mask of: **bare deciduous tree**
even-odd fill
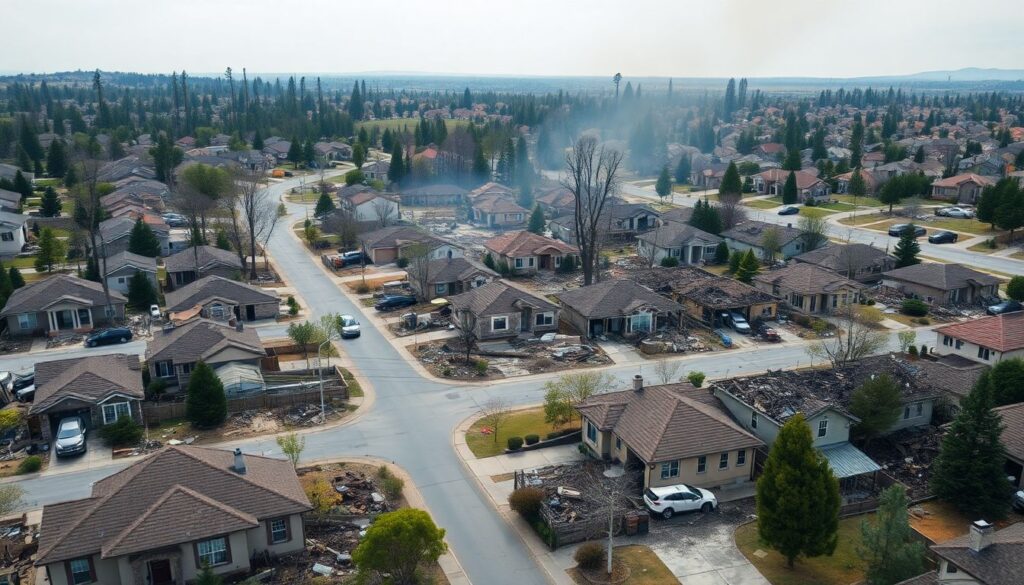
[[[827,359],[835,369],[849,363],[876,354],[886,346],[887,340],[886,335],[871,328],[865,320],[858,316],[853,304],[841,308],[834,314],[834,318],[839,321],[840,326],[833,337],[823,339],[807,347],[806,351],[812,358]]]
[[[774,264],[777,254],[781,251],[782,243],[779,230],[774,227],[769,227],[762,232],[761,242],[761,246],[765,252],[765,256],[764,260],[770,264]]]
[[[544,386],[546,393],[545,402],[557,402],[563,405],[565,424],[570,424],[572,420],[572,413],[576,407],[592,395],[603,393],[611,389],[616,384],[616,379],[608,373],[590,371],[588,372],[577,372],[565,374],[556,379],[547,381]]]
[[[322,227],[324,231],[338,236],[340,247],[348,249],[353,248],[357,245],[359,231],[358,224],[350,211],[344,209],[340,209],[334,213],[329,214],[322,222]]]
[[[393,201],[385,197],[377,197],[373,203],[373,208],[377,221],[378,227],[383,228],[388,226],[396,207]]]
[[[87,232],[89,250],[93,263],[98,273],[104,294],[106,311],[111,311],[111,301],[108,281],[106,277],[106,253],[101,253],[101,247],[105,248],[100,226],[106,215],[101,203],[99,172],[104,163],[101,159],[102,148],[93,136],[86,141],[75,145],[74,157],[79,178],[79,182],[71,192],[76,204],[75,216],[76,221]]]
[[[740,203],[742,198],[741,194],[720,194],[717,206],[721,222],[722,229],[725,230],[732,228],[746,220],[746,213],[743,207]]]
[[[420,296],[424,299],[428,298],[429,292],[431,248],[428,244],[422,243],[418,243],[408,246],[402,250],[402,257],[408,261],[408,272],[410,276],[415,282]]]
[[[631,503],[628,496],[637,492],[638,488],[635,474],[626,473],[622,474],[622,469],[617,471],[622,475],[608,474],[603,474],[595,469],[590,472],[591,476],[581,491],[582,498],[593,506],[593,517],[608,516],[606,571],[608,575],[612,575],[612,553],[614,546],[614,535],[619,532],[625,513],[636,508]]]
[[[499,429],[509,417],[511,413],[510,407],[500,398],[491,398],[484,403],[480,408],[480,421],[485,425],[491,427],[494,442],[497,442],[497,437]]]
[[[804,251],[810,251],[822,246],[828,241],[828,234],[829,230],[827,220],[823,217],[801,216],[798,225],[804,245]]]
[[[663,358],[658,360],[654,368],[655,373],[662,384],[667,384],[674,381],[680,368],[681,364],[677,362],[671,362],[667,359]]]
[[[566,158],[567,174],[562,183],[574,196],[574,221],[577,247],[579,248],[585,286],[599,280],[599,263],[602,240],[601,222],[607,201],[618,189],[618,174],[623,158],[622,152],[601,146],[594,136],[583,136],[576,141]]]

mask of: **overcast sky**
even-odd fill
[[[221,72],[228,66],[253,72],[347,73],[373,71],[530,75],[606,75],[620,70],[625,76],[726,77],[804,76],[837,77],[898,74],[966,67],[1020,68],[1024,62],[1024,38],[1020,33],[1020,0],[989,0],[966,4],[959,0],[702,0],[513,0],[504,2],[474,0],[3,0],[5,52],[0,57],[0,71],[47,72],[78,69],[94,69],[145,72]]]

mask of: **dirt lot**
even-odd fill
[[[422,343],[406,348],[435,376],[457,379],[500,379],[561,370],[591,367],[610,364],[611,360],[598,346],[581,344],[578,336],[562,336],[547,344],[538,340],[515,340],[480,343],[470,355],[470,363],[466,362],[465,347],[459,339],[450,339]]]
[[[973,519],[965,516],[950,504],[939,500],[932,500],[910,508],[910,515],[909,520],[911,527],[935,543],[940,543],[966,534]],[[1016,521],[1020,518],[1010,515],[1005,519],[994,523],[998,531]]]

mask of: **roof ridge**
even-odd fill
[[[247,483],[262,490],[284,498],[295,503],[306,506],[306,502],[301,502],[295,499],[290,496],[268,488],[256,482],[246,475],[232,472],[227,469],[220,468],[201,458],[196,456],[194,452],[200,450],[218,452],[225,452],[225,449],[218,449],[202,447],[191,447],[185,448],[180,445],[168,446],[168,447],[191,458],[200,463],[223,474],[233,477],[241,479]],[[284,460],[252,454],[244,454],[245,457],[254,457],[266,460],[275,461],[279,462]]]
[[[740,433],[752,438],[760,439],[744,429],[723,412],[720,412],[712,406],[694,399],[688,396],[677,393],[678,398],[692,408],[699,412],[701,415],[729,426]]]

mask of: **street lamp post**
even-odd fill
[[[318,345],[318,351],[317,355],[318,361],[319,386],[321,407],[321,422],[322,424],[326,422],[326,416],[324,390],[323,369],[321,354],[325,345],[329,344],[332,340],[333,336],[333,332],[328,334],[327,339]]]

